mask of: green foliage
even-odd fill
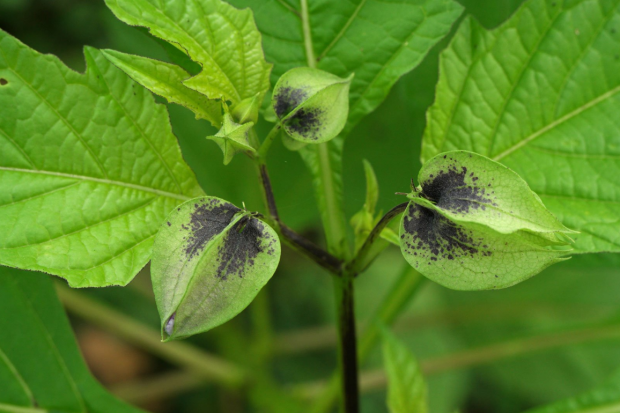
[[[161,320],[162,337],[167,340],[185,337],[209,330],[227,321],[245,309],[275,272],[280,256],[280,245],[278,236],[271,228],[247,212],[219,198],[205,197],[188,201],[173,211],[162,226],[155,240],[151,270],[154,291]]]
[[[137,82],[154,93],[165,98],[170,102],[179,104],[188,108],[196,114],[197,119],[203,118],[211,122],[216,128],[222,124],[221,107],[221,102],[210,100],[205,96],[187,87],[182,83],[191,76],[187,72],[177,65],[167,63],[134,55],[130,55],[112,50],[101,51],[107,59]]]
[[[437,87],[435,103],[428,113],[428,124],[423,141],[422,160],[427,161],[440,152],[457,149],[474,151],[507,165],[526,180],[548,208],[566,225],[581,232],[576,238],[575,252],[620,251],[620,186],[616,178],[620,172],[620,130],[616,121],[620,87],[620,65],[617,54],[611,51],[620,48],[620,37],[616,34],[620,20],[620,7],[616,1],[530,0],[507,22],[497,29],[488,31],[471,18],[465,20],[446,51],[442,53],[440,82]]]
[[[270,65],[265,62],[261,42],[261,36],[256,27],[250,10],[239,11],[221,0],[204,0],[200,2],[177,0],[163,2],[155,0],[105,0],[108,6],[119,19],[130,25],[147,27],[153,35],[173,44],[201,66],[203,71],[182,83],[211,99],[221,99],[236,103],[259,94],[263,95],[269,88]]]
[[[366,183],[366,195],[365,202],[360,211],[355,214],[351,219],[350,223],[354,230],[355,236],[355,251],[359,250],[368,235],[376,224],[380,217],[375,217],[375,212],[376,206],[379,196],[379,191],[377,179],[371,164],[366,160],[363,161]]]
[[[8,82],[0,88],[0,176],[0,264],[63,276],[74,287],[126,285],[148,261],[157,229],[169,211],[184,200],[204,194],[183,160],[177,142],[171,131],[165,107],[155,104],[151,95],[133,82],[95,49],[85,48],[88,69],[84,75],[73,72],[52,56],[37,53],[0,30],[0,76]]]
[[[387,403],[391,413],[426,413],[428,410],[427,393],[427,386],[417,361],[408,348],[402,343],[387,329],[382,330],[384,364],[388,379],[388,390]]]
[[[293,69],[281,76],[274,88],[272,100],[273,109],[282,124],[284,129],[290,137],[304,143],[323,143],[336,137],[343,129],[347,121],[349,106],[349,88],[353,75],[343,79],[329,73],[314,68],[302,67]]]
[[[569,399],[557,402],[547,406],[530,410],[526,413],[612,413],[620,411],[620,372],[617,372],[603,384],[585,393]]]
[[[104,390],[90,374],[81,357],[69,324],[54,290],[51,278],[42,274],[24,272],[0,267],[0,321],[0,398],[0,411],[10,413],[43,413],[47,411],[58,413],[140,413],[140,410],[120,402]]]

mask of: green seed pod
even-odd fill
[[[341,78],[329,73],[313,68],[302,67],[293,69],[285,73],[278,81],[274,88],[272,103],[274,111],[282,123],[284,131],[294,139],[306,143],[320,143],[328,141],[336,137],[343,129],[347,121],[349,106],[348,94],[350,85],[353,75],[346,79]]]
[[[253,214],[219,198],[203,197],[190,200],[180,205],[171,212],[155,237],[151,267],[151,274],[156,301],[161,320],[162,337],[165,341],[187,337],[213,328],[229,320],[246,308],[275,272],[280,256],[280,243],[276,232]]]

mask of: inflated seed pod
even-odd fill
[[[336,137],[343,129],[347,120],[349,108],[349,88],[353,75],[345,79],[321,70],[305,67],[293,69],[287,72],[279,79],[274,88],[272,102],[273,108],[288,135],[294,139],[306,143],[320,143],[328,141]]]

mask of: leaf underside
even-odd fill
[[[620,252],[620,124],[617,120],[620,106],[620,4],[617,0],[530,0],[505,24],[489,32],[471,18],[465,20],[446,51],[442,52],[436,100],[427,116],[427,128],[424,135],[422,157],[424,162],[441,152],[458,149],[474,151],[506,165],[519,174],[540,197],[543,202],[567,227],[580,231],[576,237],[575,252]]]
[[[155,104],[151,94],[136,84],[111,64],[96,49],[86,48],[87,72],[83,74],[73,72],[53,56],[39,54],[0,30],[0,77],[8,81],[0,89],[0,191],[0,264],[41,271],[64,277],[72,287],[126,285],[149,260],[154,236],[169,211],[183,201],[203,194],[192,172],[182,159],[180,149],[171,129],[166,108]]]

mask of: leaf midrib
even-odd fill
[[[0,171],[4,171],[22,173],[27,173],[61,177],[62,178],[79,180],[107,185],[111,185],[123,187],[138,191],[151,193],[160,196],[185,201],[192,198],[185,195],[165,191],[157,189],[129,183],[121,181],[117,181],[108,179],[97,178],[83,175],[78,175],[59,172],[40,170],[34,170],[19,168],[0,166]]]
[[[24,392],[24,394],[28,397],[32,404],[36,400],[32,391],[15,366],[0,347],[0,361],[4,362],[4,363],[9,369],[17,381]]]

